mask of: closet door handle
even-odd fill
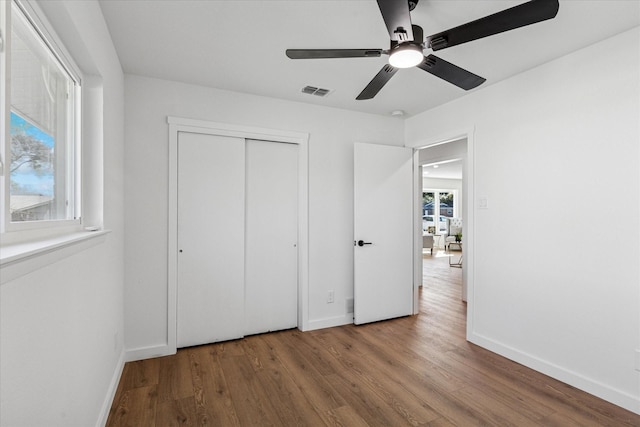
[[[357,245],[361,247],[365,245],[370,245],[373,243],[371,242],[365,242],[362,240],[358,240]]]

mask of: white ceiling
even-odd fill
[[[463,164],[461,159],[455,159],[457,160],[452,160],[423,165],[423,177],[433,179],[455,179],[462,180],[462,172]]]
[[[463,96],[466,92],[417,68],[400,70],[373,100],[359,101],[354,99],[386,62],[387,57],[371,58],[291,60],[284,55],[287,48],[389,48],[388,34],[375,0],[254,0],[193,1],[189,0],[99,0],[124,72],[229,90],[384,115],[394,110],[403,110],[410,116]],[[437,56],[488,79],[477,90],[581,48],[640,25],[640,2],[636,0],[561,0],[559,13],[554,19],[437,52]],[[412,14],[413,23],[422,26],[427,36],[521,3],[513,0],[421,0]],[[302,94],[300,90],[307,85],[331,89],[332,93],[324,98]]]

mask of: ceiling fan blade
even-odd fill
[[[287,57],[294,59],[306,59],[329,58],[344,58],[367,57],[379,57],[383,53],[383,49],[287,49],[286,52]]]
[[[469,90],[475,88],[487,80],[440,58],[433,55],[428,55],[418,66],[419,68],[459,87],[465,90]]]
[[[399,42],[406,41],[413,41],[414,39],[408,1],[404,0],[377,0],[378,5],[384,21],[387,27],[389,34],[391,40]]]
[[[356,100],[364,100],[371,99],[376,96],[376,95],[398,70],[399,69],[387,64],[377,73],[377,74],[357,97]]]
[[[554,18],[558,12],[559,6],[558,0],[532,0],[525,3],[445,31],[431,36],[427,37],[425,45],[435,51],[518,28],[546,20]]]

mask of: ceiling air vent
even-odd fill
[[[321,97],[328,95],[331,91],[330,89],[319,88],[312,86],[307,86],[303,88],[302,88],[301,92],[306,94],[313,95]]]

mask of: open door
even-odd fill
[[[403,147],[356,143],[354,152],[354,324],[360,324],[409,315],[413,314],[413,237],[414,233],[413,212],[413,149]]]

